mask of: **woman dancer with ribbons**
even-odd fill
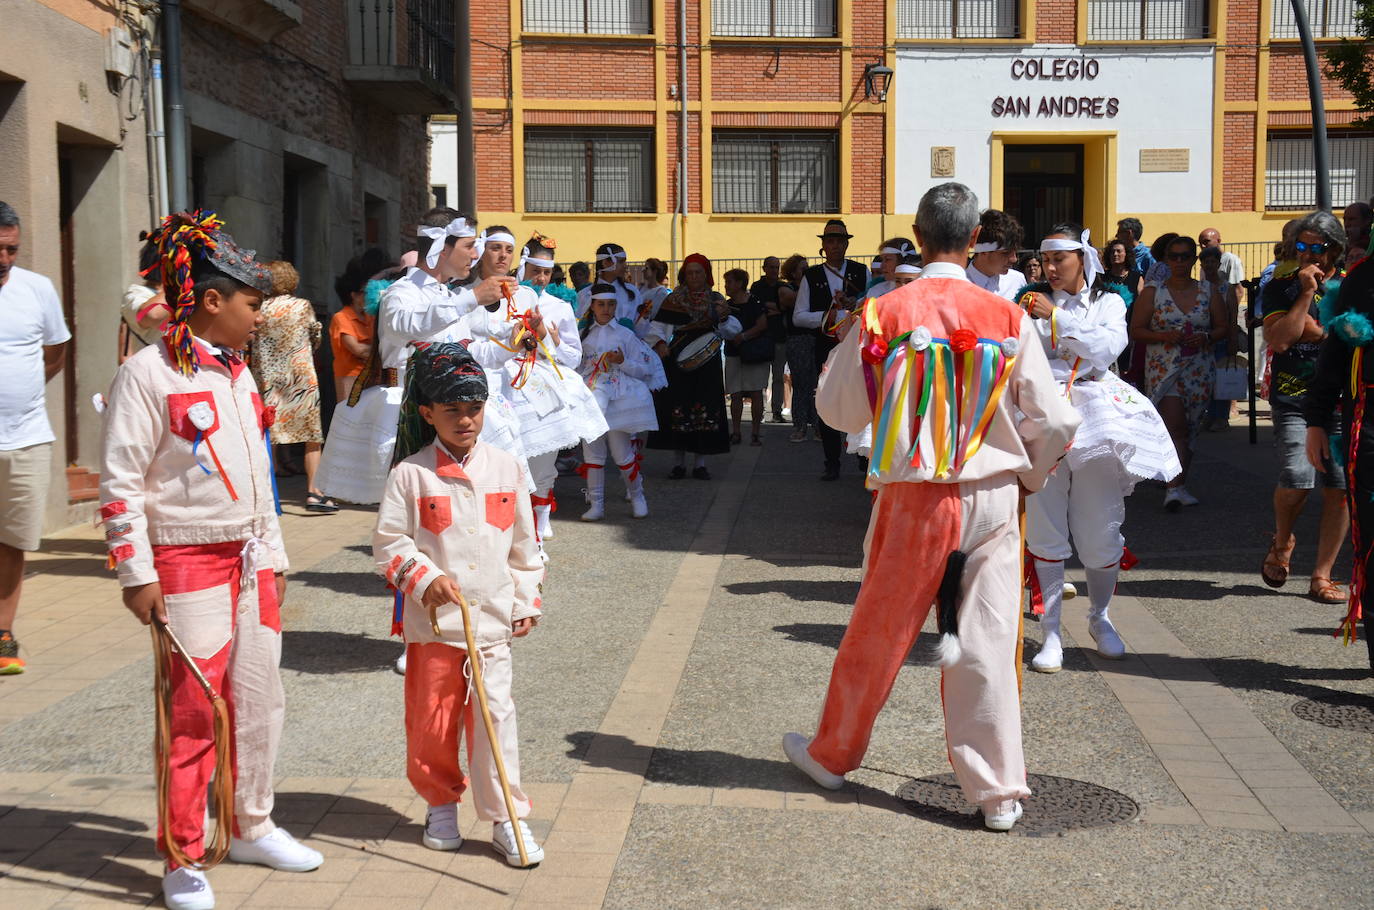
[[[1181,468],[1161,418],[1147,399],[1109,370],[1127,343],[1126,309],[1130,291],[1106,280],[1098,253],[1091,245],[1089,232],[1074,224],[1055,225],[1040,247],[1048,282],[1023,287],[1017,297],[1029,315],[1062,392],[1079,413],[1082,421],[1065,459],[1041,490],[1026,499],[1026,551],[1034,610],[1043,612],[1044,644],[1030,664],[1034,670],[1053,674],[1063,667],[1060,621],[1064,581],[1064,562],[1075,550],[1086,568],[1091,633],[1100,655],[1117,660],[1126,649],[1108,615],[1124,553],[1124,498],[1140,479],[1170,480]]]

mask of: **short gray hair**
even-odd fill
[[[14,208],[3,201],[0,201],[0,228],[16,228],[20,227],[20,219],[18,214]]]
[[[1298,220],[1293,231],[1292,237],[1295,241],[1299,235],[1305,232],[1315,233],[1322,237],[1323,241],[1336,246],[1341,253],[1345,250],[1347,238],[1342,222],[1328,211],[1314,211]]]
[[[927,258],[931,255],[966,251],[971,234],[979,224],[980,214],[976,194],[965,185],[955,182],[949,182],[935,186],[925,193],[919,204],[915,223],[922,236],[922,252]]]

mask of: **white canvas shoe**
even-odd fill
[[[279,871],[304,872],[318,868],[323,863],[323,854],[299,842],[283,829],[277,828],[268,834],[253,841],[231,838],[229,859],[235,862],[264,865]]]
[[[170,910],[213,910],[215,903],[214,893],[204,873],[184,867],[180,867],[165,873],[162,884],[162,888],[165,906]]]
[[[457,819],[458,807],[457,802],[428,808],[426,819],[426,824],[422,840],[424,846],[434,850],[453,851],[461,848],[463,839],[458,829]]]
[[[394,671],[399,674],[404,676],[406,672],[406,663],[407,653],[404,649],[396,660],[394,666]]]
[[[1076,586],[1071,583],[1066,581],[1062,587],[1062,600],[1069,600],[1077,596],[1077,591]]]
[[[509,865],[521,867],[519,852],[511,823],[507,821],[494,823],[492,841],[492,847],[499,854],[503,856]],[[527,824],[522,820],[518,822],[528,862],[526,867],[536,865],[544,859],[544,852],[541,846],[536,843]]]
[[[1177,498],[1184,507],[1190,507],[1199,505],[1200,501],[1194,496],[1184,487],[1176,487]]]
[[[1035,671],[1043,673],[1056,673],[1062,669],[1063,657],[1062,644],[1058,633],[1051,634],[1047,633],[1040,651],[1031,659],[1031,668]]]
[[[805,773],[818,785],[829,790],[838,790],[844,785],[844,777],[827,770],[809,755],[808,748],[811,740],[800,733],[790,732],[783,736],[783,750],[786,756],[794,765]]]
[[[1125,647],[1124,643],[1115,629],[1109,618],[1103,616],[1090,619],[1089,630],[1095,642],[1100,656],[1109,659],[1121,659],[1125,653]]]
[[[1019,800],[1003,800],[990,802],[983,805],[984,824],[988,830],[997,831],[1009,831],[1023,815],[1023,808]]]

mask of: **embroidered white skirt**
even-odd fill
[[[350,407],[345,401],[336,406],[316,476],[316,485],[328,496],[360,504],[375,504],[381,501],[387,475],[391,467],[403,390],[399,387],[374,386],[363,391],[357,404]]]
[[[1087,462],[1100,458],[1114,459],[1119,467],[1123,495],[1128,495],[1139,481],[1149,479],[1167,481],[1178,475],[1182,468],[1167,428],[1149,398],[1111,372],[1097,381],[1074,383],[1071,401],[1081,414],[1082,422],[1066,458],[1070,468],[1076,469]]]
[[[522,388],[514,389],[507,383],[503,390],[509,399],[517,421],[526,457],[535,457],[575,446],[584,441],[590,442],[605,434],[608,429],[607,422],[591,393],[574,370],[561,366],[562,379],[545,363],[537,363]]]

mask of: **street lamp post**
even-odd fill
[[[1332,208],[1326,123],[1320,73],[1315,45],[1306,9],[1305,0],[1290,0],[1304,53],[1312,112],[1313,151],[1316,186],[1316,210],[1328,211]]]

